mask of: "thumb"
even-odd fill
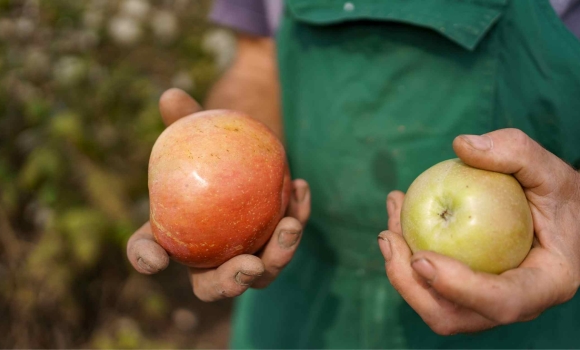
[[[455,138],[453,146],[455,152],[463,162],[471,166],[482,169],[509,174],[513,174],[523,187],[539,195],[543,196],[555,191],[558,184],[569,183],[568,178],[574,171],[569,165],[545,149],[519,129],[502,129],[479,136],[475,135],[461,135]]]
[[[165,125],[168,126],[180,118],[202,111],[202,107],[191,97],[184,91],[176,88],[172,88],[164,92],[160,98],[159,105],[161,115]]]

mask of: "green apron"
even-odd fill
[[[267,290],[249,290],[236,303],[231,346],[238,348],[414,348],[422,347],[500,348],[580,348],[580,297],[546,312],[534,321],[496,328],[479,334],[444,337],[434,334],[389,284],[377,243],[377,234],[386,228],[385,196],[393,189],[406,190],[414,178],[433,164],[455,156],[451,146],[454,136],[465,133],[478,134],[506,127],[520,128],[552,152],[572,163],[580,158],[580,42],[564,27],[547,0],[353,0],[348,2],[329,0],[287,0],[284,18],[277,40],[278,44],[287,146],[293,177],[307,179],[312,189],[312,215],[296,257],[277,280]]]

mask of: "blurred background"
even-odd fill
[[[231,33],[207,23],[206,17],[211,4],[210,0],[0,0],[0,348],[224,348],[227,344],[230,302],[200,303],[192,294],[184,268],[174,263],[159,276],[141,276],[132,270],[125,256],[125,245],[130,234],[148,219],[147,166],[151,147],[163,128],[158,109],[158,98],[166,88],[180,87],[202,102],[207,90],[232,59],[235,44]]]

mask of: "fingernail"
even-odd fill
[[[279,244],[282,248],[288,249],[293,247],[297,242],[300,236],[300,232],[294,231],[281,231],[278,238]]]
[[[379,234],[378,239],[388,242],[387,243],[380,246],[383,248],[382,251],[385,261],[388,262],[391,260],[392,256],[391,244],[389,240],[384,232],[383,232]]]
[[[483,135],[484,136],[472,135],[462,135],[461,137],[474,148],[480,150],[487,150],[491,149],[492,143],[491,139],[487,136]]]
[[[306,188],[304,187],[299,187],[295,189],[294,194],[296,201],[300,203],[301,202],[304,200],[306,193]]]
[[[412,268],[422,277],[427,280],[428,283],[430,283],[435,279],[436,275],[436,271],[434,267],[427,259],[422,258],[417,260],[416,260],[411,263]]]
[[[236,274],[235,279],[236,283],[240,285],[245,286],[251,285],[258,276],[252,275],[247,274],[241,271],[240,271]]]
[[[146,263],[145,262],[142,257],[139,257],[137,261],[139,266],[140,267],[145,270],[149,272],[154,272],[154,270],[151,266]]]

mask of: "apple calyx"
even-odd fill
[[[441,213],[438,215],[447,222],[449,221],[453,214],[449,209],[446,209]]]

